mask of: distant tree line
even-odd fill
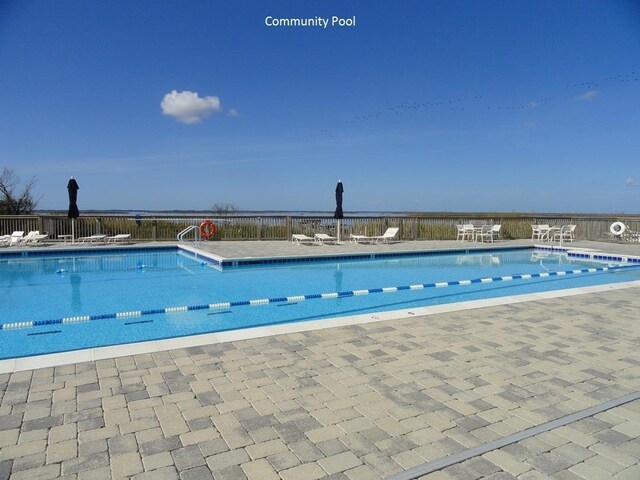
[[[232,204],[228,203],[215,203],[211,208],[212,212],[217,215],[233,215],[237,214],[238,208]]]
[[[4,166],[0,174],[0,214],[5,215],[14,215],[31,214],[37,206],[37,201],[33,196],[33,191],[36,181],[35,176],[28,180],[19,190],[20,180],[13,170]]]

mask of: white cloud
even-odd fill
[[[596,98],[599,94],[600,93],[596,90],[592,90],[588,92],[585,92],[587,93],[572,98],[573,101],[590,101]]]
[[[640,180],[634,177],[628,177],[625,182],[626,186],[633,187],[635,187],[640,186]]]
[[[227,111],[228,116],[235,117],[239,116],[239,112],[234,108],[232,108]]]
[[[197,92],[186,91],[178,92],[174,90],[165,95],[161,103],[161,107],[164,115],[173,116],[179,121],[188,124],[199,123],[214,112],[221,110],[220,99],[214,96],[200,97]]]

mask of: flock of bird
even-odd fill
[[[462,111],[473,108],[480,108],[497,111],[524,111],[538,107],[553,101],[553,97],[547,96],[523,103],[508,105],[492,104],[485,96],[477,95],[440,101],[404,103],[389,106],[385,109],[355,116],[349,119],[344,120],[344,124],[354,124],[379,119],[388,115],[402,115],[416,113],[432,109],[440,109],[445,108],[451,111]],[[584,91],[595,91],[600,85],[605,84],[640,82],[640,72],[631,72],[629,73],[606,77],[599,81],[587,81],[564,85],[566,88]],[[336,137],[338,132],[333,129],[323,128],[311,136],[318,137]]]

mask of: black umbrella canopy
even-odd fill
[[[334,219],[343,219],[344,217],[342,205],[343,199],[343,191],[344,191],[342,182],[339,180],[337,184],[335,192],[336,200],[336,209],[334,215]]]
[[[69,200],[68,218],[75,219],[79,218],[79,211],[77,205],[77,192],[79,188],[78,184],[75,179],[71,177],[67,185]]]

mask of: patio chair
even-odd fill
[[[311,244],[315,243],[315,239],[304,234],[293,234],[292,237],[292,243],[294,243],[298,245],[302,245],[304,243]]]
[[[460,225],[456,225],[457,229],[458,229],[456,241],[464,241],[466,240],[473,241],[475,235],[474,228],[474,224],[462,224]]]
[[[125,239],[126,240],[130,239],[131,235],[132,234],[116,234],[118,235],[110,236],[106,237],[106,243],[125,243]]]
[[[500,239],[501,225],[502,224],[495,224],[497,225],[493,225],[491,231],[492,236],[491,241],[493,242],[496,240]]]
[[[336,244],[338,239],[337,238],[324,233],[316,233],[314,236],[315,242],[321,245],[325,243],[325,242],[329,243],[333,243]]]
[[[551,227],[547,224],[538,224],[534,225],[531,225],[532,231],[532,235],[531,240],[538,240],[542,241],[547,234],[548,236],[548,233]]]
[[[554,225],[549,228],[546,232],[542,232],[541,236],[541,240],[544,241],[551,241],[555,240],[557,235],[559,235],[562,229],[562,226],[558,226]]]
[[[476,237],[475,240],[478,241],[482,242],[487,241],[493,242],[494,237],[493,236],[493,226],[491,225],[483,225],[480,230],[476,233]]]
[[[624,234],[623,236],[622,236],[625,241],[632,242],[640,242],[640,232],[628,229]]]
[[[0,246],[9,246],[9,245],[11,241],[11,236],[9,235],[4,235],[0,236]]]
[[[577,225],[564,225],[558,230],[554,230],[553,241],[565,241],[574,242],[574,231]]]

